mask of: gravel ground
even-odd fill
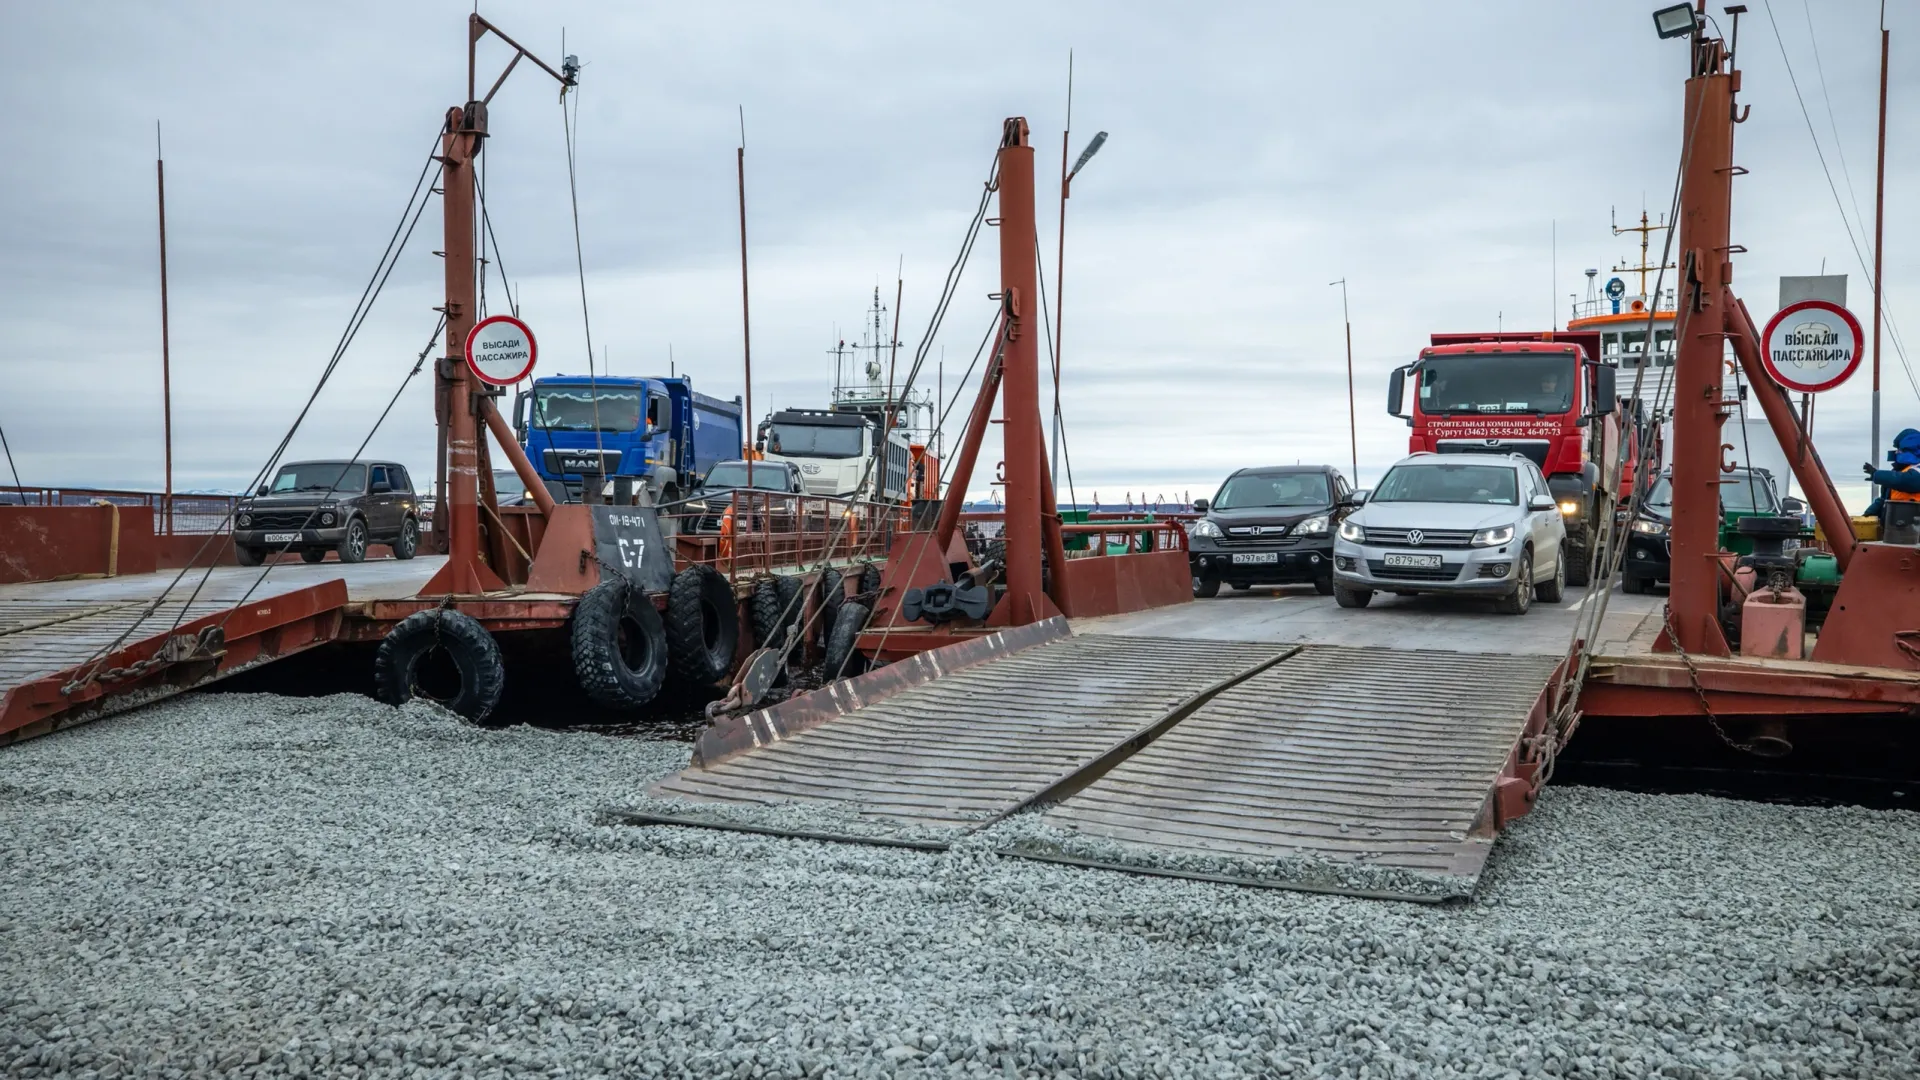
[[[477,731],[424,708],[392,710],[358,697],[195,696],[0,751],[0,1070],[4,1075],[611,1076],[1248,1076],[1909,1077],[1920,1075],[1920,815],[1557,788],[1500,843],[1475,904],[1435,908],[1136,877],[997,858],[976,838],[940,855],[686,829],[595,825],[596,815],[686,760],[686,746],[525,729]]]

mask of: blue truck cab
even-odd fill
[[[743,446],[743,407],[739,398],[728,401],[694,392],[688,377],[580,376],[558,375],[538,379],[515,397],[514,426],[519,442],[549,488],[563,487],[569,498],[578,501],[588,478],[633,477],[636,491],[644,487],[654,503],[671,502],[696,489],[715,462],[740,458]]]

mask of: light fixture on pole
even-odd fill
[[[1665,39],[1691,35],[1697,30],[1698,20],[1694,7],[1689,3],[1681,3],[1657,10],[1652,15],[1657,33],[1660,38]]]
[[[1081,171],[1102,147],[1108,138],[1108,132],[1100,131],[1093,137],[1085,148],[1068,174],[1067,179],[1068,184]]]
[[[1091,139],[1071,169],[1066,169],[1066,156],[1069,146],[1072,100],[1072,62],[1070,53],[1067,107],[1067,131],[1063,131],[1058,244],[1056,258],[1054,341],[1053,346],[1054,372],[1054,412],[1053,416],[1052,475],[1056,481],[1059,477],[1063,422],[1060,407],[1060,375],[1063,362],[1062,351],[1064,311],[1064,239],[1066,202],[1070,194],[1070,183],[1106,142],[1109,133],[1101,130]]]
[[[1329,284],[1342,287],[1343,315],[1345,327],[1349,399],[1351,463],[1353,472],[1352,483],[1357,487],[1359,483],[1357,460],[1357,416],[1355,400],[1353,362],[1351,338],[1351,323],[1347,300],[1347,284],[1345,277]]]

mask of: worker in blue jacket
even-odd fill
[[[1920,430],[1909,428],[1901,431],[1894,440],[1894,448],[1890,456],[1893,469],[1875,469],[1870,463],[1863,465],[1867,480],[1887,492],[1884,496],[1876,498],[1866,509],[1865,516],[1879,516],[1888,500],[1920,502]]]

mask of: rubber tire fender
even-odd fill
[[[739,640],[738,604],[726,579],[708,564],[694,564],[675,575],[670,586],[665,626],[670,671],[678,678],[692,684],[712,684],[726,677],[731,671]]]
[[[881,588],[882,578],[880,570],[870,562],[862,566],[858,579],[857,592],[863,596],[868,597],[876,596]]]
[[[416,696],[416,678],[421,662],[437,648],[447,651],[459,675],[460,689],[454,698],[440,703],[471,722],[483,721],[498,705],[504,688],[504,666],[496,640],[478,620],[450,608],[435,608],[414,613],[397,623],[382,640],[375,658],[374,676],[377,699],[391,705],[400,706]]]
[[[819,593],[819,615],[817,621],[818,640],[824,647],[829,643],[834,628],[837,624],[839,612],[847,602],[843,577],[836,568],[826,568],[818,577],[816,583]]]
[[[780,575],[775,580],[775,587],[779,597],[780,609],[785,615],[779,628],[783,630],[798,623],[802,614],[804,587],[804,580],[800,575]]]
[[[839,606],[829,633],[825,654],[824,677],[829,680],[857,675],[867,670],[865,658],[855,650],[855,644],[869,617],[869,610],[859,602],[849,601]]]
[[[666,677],[668,649],[662,620],[651,599],[620,577],[600,583],[583,595],[574,610],[571,628],[571,653],[578,685],[596,705],[613,710],[635,710],[647,705],[658,693]],[[623,633],[629,648],[620,647]]]
[[[784,608],[779,587],[774,577],[759,579],[755,584],[751,602],[752,627],[755,647],[766,648],[775,644],[783,627]]]

